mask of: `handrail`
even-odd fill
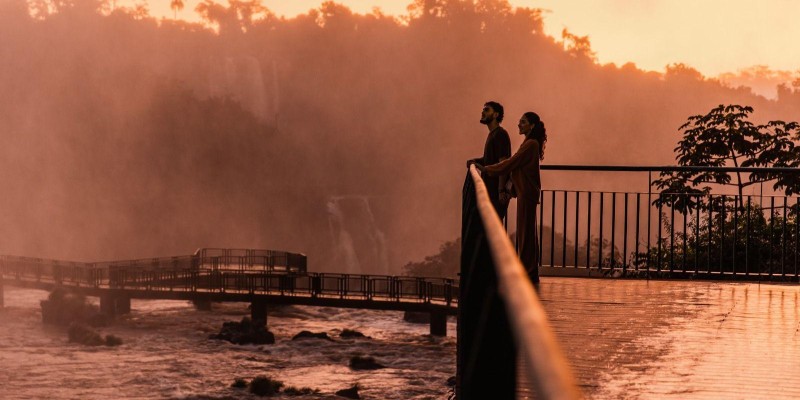
[[[194,293],[198,292],[266,295],[278,293],[282,296],[345,298],[352,300],[372,300],[411,304],[426,304],[436,307],[442,306],[455,310],[458,303],[459,288],[457,282],[448,278],[327,273],[287,272],[282,270],[201,268],[199,263],[166,265],[162,268],[151,268],[146,264],[112,266],[41,259],[0,255],[0,279],[5,277],[7,283],[24,282],[49,286],[53,284],[84,288],[157,292],[162,291]],[[176,258],[162,258],[153,260],[170,260]],[[183,256],[189,259],[196,256]]]
[[[528,367],[525,372],[533,385],[539,399],[578,399],[582,398],[569,364],[561,351],[540,301],[493,207],[484,184],[476,167],[472,165],[470,170],[475,186],[478,208],[485,230],[498,278],[498,290],[506,309],[517,344]]]
[[[784,167],[724,167],[702,166],[629,166],[609,165],[605,166],[595,165],[540,165],[541,170],[566,171],[590,171],[613,172],[679,172],[683,171],[700,172],[747,172],[751,173],[770,172],[800,173],[800,168]]]
[[[7,255],[0,255],[0,260],[11,262],[26,263],[48,265],[73,266],[78,268],[101,269],[137,267],[146,268],[163,268],[172,269],[182,262],[201,269],[210,264],[216,264],[218,269],[222,266],[235,265],[240,270],[255,267],[261,267],[265,270],[282,270],[288,272],[294,272],[305,273],[307,269],[307,259],[305,254],[276,250],[248,249],[201,248],[191,255],[185,255],[108,261],[88,262],[59,260]]]

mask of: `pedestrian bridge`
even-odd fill
[[[15,256],[0,256],[0,306],[2,302],[2,284],[50,290],[58,286],[67,287],[81,294],[99,297],[102,312],[112,315],[130,312],[130,299],[164,299],[187,300],[199,303],[222,302],[250,302],[252,319],[266,321],[268,304],[287,304],[420,312],[430,314],[431,334],[445,336],[447,315],[455,315],[457,310],[458,286],[452,279],[399,276],[364,275],[307,272],[306,255],[282,251],[249,249],[219,249],[203,248],[190,255],[158,258],[88,263]]]

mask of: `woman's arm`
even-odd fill
[[[538,163],[539,157],[539,146],[538,141],[530,139],[532,140],[526,140],[513,156],[496,164],[485,166],[484,169],[488,175],[493,176],[501,175],[510,173],[513,170],[518,169],[527,163],[532,161]]]

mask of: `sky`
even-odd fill
[[[567,28],[571,33],[581,36],[589,36],[599,62],[621,65],[631,61],[644,70],[663,71],[665,66],[672,63],[685,63],[709,77],[758,65],[765,65],[771,69],[794,72],[800,70],[800,48],[794,44],[800,37],[800,25],[795,21],[800,12],[800,1],[792,0],[634,0],[509,0],[513,6],[546,9],[545,26],[548,34],[560,38],[562,29]],[[386,14],[403,15],[411,0],[337,0],[358,13],[367,13],[377,6]],[[290,17],[319,6],[322,0],[262,0],[263,4],[277,14]],[[171,18],[173,13],[169,6],[170,0],[147,0],[152,15]],[[185,9],[177,14],[179,18],[194,20],[198,18],[194,9],[199,0],[185,0]]]

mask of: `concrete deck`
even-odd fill
[[[661,281],[543,277],[539,292],[557,336],[586,397],[594,399],[798,399],[800,395],[800,285],[694,281]],[[518,399],[533,399],[529,383],[521,378]]]

